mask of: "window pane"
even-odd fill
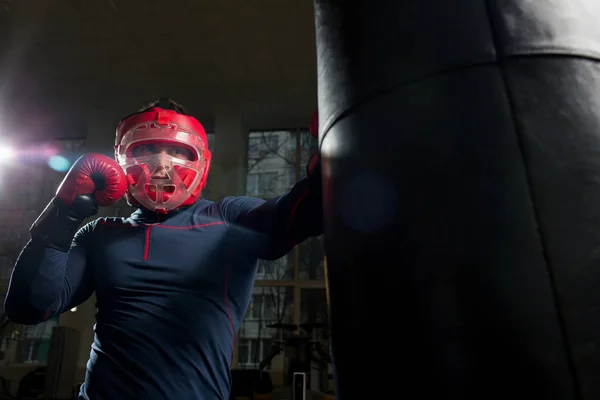
[[[290,176],[296,174],[296,132],[288,131],[270,131],[268,132],[251,132],[249,138],[247,188],[247,195],[267,199],[282,194],[289,190],[296,180],[290,181]],[[294,259],[292,254],[278,260],[272,261],[260,261],[257,279],[261,280],[272,280],[293,279],[294,273]]]
[[[30,326],[20,325],[15,360],[16,363],[46,363],[49,349],[52,332],[53,328],[58,325],[58,318],[53,318],[41,324]]]
[[[250,355],[250,346],[249,339],[240,339],[238,342],[238,364],[243,365],[244,365],[248,364],[251,358]]]
[[[313,238],[309,238],[299,246],[299,278],[303,280],[325,280],[324,252],[322,236]]]
[[[293,252],[279,259],[271,261],[261,260],[259,262],[256,279],[259,280],[292,280],[294,276],[294,255]]]
[[[321,236],[316,238],[311,238],[307,240],[299,246],[299,278],[303,280],[324,280],[324,250]],[[318,151],[318,140],[312,137],[308,131],[303,131],[300,135],[300,144],[301,148],[300,155],[300,177],[306,177],[306,168],[311,156]]]
[[[252,318],[255,319],[261,318],[263,314],[263,300],[264,296],[262,293],[252,294],[250,313]]]
[[[290,189],[291,186],[288,177],[291,171],[296,171],[296,157],[295,153],[296,141],[295,133],[288,131],[273,131],[269,132],[250,132],[248,155],[248,173],[249,179],[248,186],[256,186],[251,195],[263,198],[269,198],[280,194]]]
[[[258,184],[259,180],[259,174],[254,173],[252,174],[248,174],[247,181],[247,195],[250,196],[258,196],[259,192],[259,188]]]
[[[305,178],[306,174],[306,167],[311,156],[318,151],[318,140],[312,137],[308,131],[302,131],[300,135],[300,144],[301,148],[300,155],[300,176]]]
[[[301,323],[329,323],[329,317],[326,293],[326,289],[301,289]]]
[[[331,351],[329,329],[329,318],[326,289],[301,289],[301,327],[308,335],[313,335],[317,342],[313,344],[314,351],[321,360],[331,360]],[[333,389],[329,386],[332,382],[327,377],[331,370],[331,364],[327,364],[327,369],[318,371],[321,375],[321,391],[327,391]],[[312,326],[306,325],[302,324],[312,324]]]
[[[261,360],[265,360],[269,355],[271,350],[271,346],[274,341],[273,339],[261,339]]]
[[[304,177],[307,164],[310,158],[318,150],[318,141],[310,135],[308,131],[297,131],[251,132],[249,139],[247,195],[257,197],[268,198],[283,193],[291,188],[296,182],[296,176]],[[324,280],[323,255],[322,242],[320,238],[308,240],[300,246],[299,255],[299,273],[300,279]],[[286,258],[275,261],[260,262],[257,279],[294,279],[294,272],[295,254],[290,254]],[[298,138],[300,144],[299,161],[297,150]]]
[[[238,368],[245,368],[252,369],[257,368],[260,363],[269,353],[272,340],[276,338],[277,330],[267,326],[278,323],[291,323],[293,307],[293,288],[284,286],[256,286],[253,290],[251,301],[244,320],[239,330]]]

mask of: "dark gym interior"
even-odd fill
[[[0,292],[11,294],[9,284],[17,260],[46,205],[66,189],[60,185],[84,153],[115,157],[117,125],[145,104],[164,96],[179,102],[204,126],[211,170],[201,197],[218,203],[233,195],[269,200],[315,179],[322,230],[277,257],[260,259],[243,319],[231,317],[226,285],[223,314],[231,326],[232,346],[218,361],[231,367],[227,385],[209,397],[188,392],[187,396],[204,400],[363,400],[398,398],[477,400],[596,400],[600,398],[600,91],[600,4],[597,0],[557,1],[497,0],[344,0],[229,1],[179,0],[0,0]],[[16,315],[0,314],[0,399],[82,400],[100,386],[86,375],[102,300],[95,295],[38,325]],[[84,222],[103,217],[128,217],[137,208],[121,198]],[[145,398],[137,388],[132,387],[122,399]],[[148,223],[144,261],[148,261],[152,224]],[[185,252],[173,242],[171,259]],[[178,316],[191,303],[167,311]],[[231,252],[252,244],[237,242]]]

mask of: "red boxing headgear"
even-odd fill
[[[128,188],[125,198],[131,206],[141,206],[154,211],[165,213],[183,206],[188,206],[197,201],[203,188],[205,187],[211,159],[211,153],[207,147],[207,137],[203,126],[193,117],[157,107],[132,115],[122,120],[116,129],[115,158],[125,171],[128,181]],[[183,145],[193,153],[193,160],[185,160],[165,155],[149,155],[133,158],[133,150],[136,146],[148,144]],[[154,179],[153,174],[159,168],[165,168],[165,163],[172,165],[166,178]]]

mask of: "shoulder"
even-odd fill
[[[205,211],[207,211],[215,207],[216,203],[214,201],[202,198],[201,198],[189,207],[188,210],[194,213]]]
[[[97,231],[105,228],[116,227],[132,227],[137,225],[129,218],[117,217],[101,217],[103,218],[98,218],[85,224],[77,233],[77,237],[87,236]]]
[[[245,196],[230,196],[224,198],[216,203],[221,209],[231,209],[246,210],[248,211],[252,209],[265,203],[265,200],[258,198],[251,197]]]
[[[195,223],[199,223],[204,221],[207,218],[211,220],[222,220],[222,214],[218,202],[216,202],[202,198],[185,210],[184,213],[190,214],[192,216]]]
[[[215,203],[225,220],[229,222],[233,222],[245,215],[253,209],[265,203],[265,200],[246,196],[229,196],[231,197],[226,197],[216,203]]]
[[[130,218],[120,217],[103,217],[95,220],[89,224],[93,224],[94,229],[97,229],[101,227],[128,227],[137,226],[134,220]]]

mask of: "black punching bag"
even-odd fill
[[[505,400],[600,399],[600,62],[600,0],[315,0],[321,148],[323,159],[326,252],[331,303],[332,345],[338,399],[452,399]]]

